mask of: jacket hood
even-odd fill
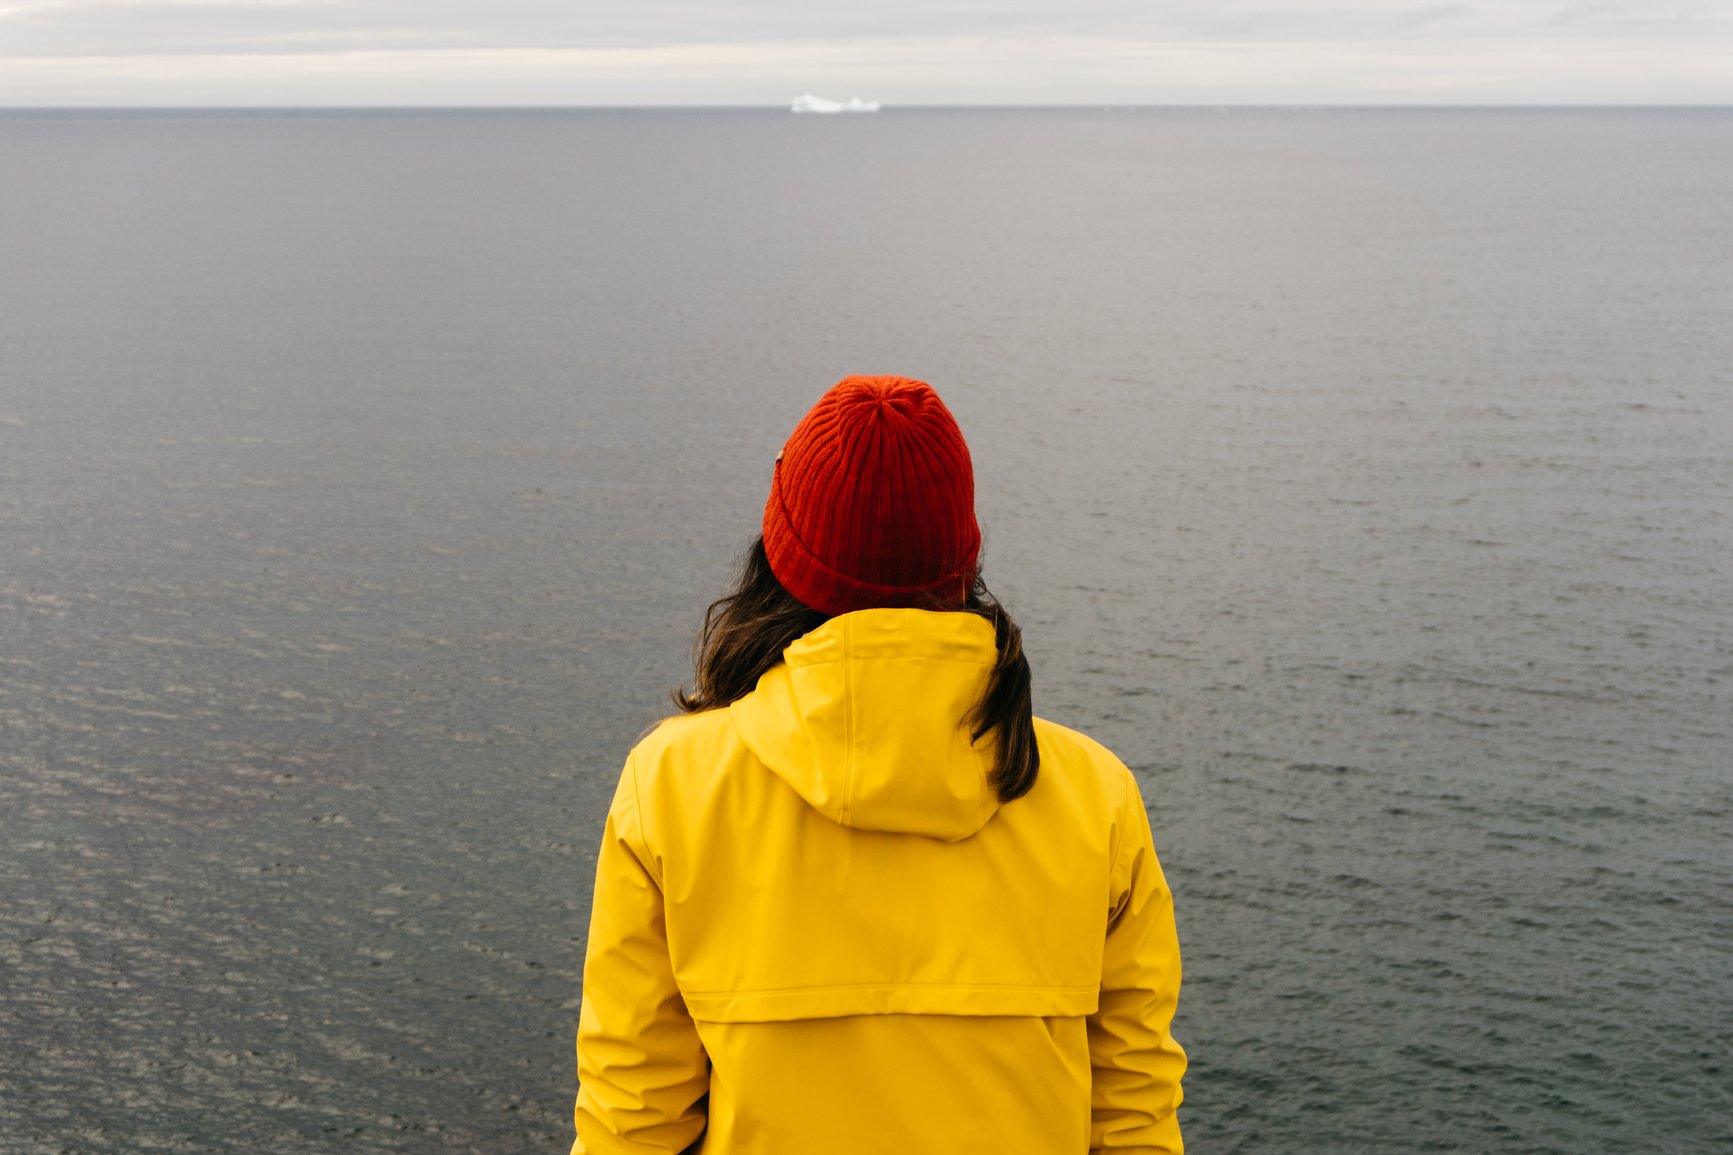
[[[916,834],[956,842],[980,831],[1000,805],[988,779],[994,756],[991,737],[972,743],[964,719],[982,697],[997,657],[992,624],[973,613],[871,608],[837,616],[784,649],[784,661],[763,675],[754,690],[729,706],[737,731],[753,754],[828,819],[855,829]]]

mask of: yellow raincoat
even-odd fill
[[[1039,781],[1025,797],[1001,806],[985,779],[993,764],[990,742],[973,745],[960,721],[980,698],[995,658],[992,626],[974,614],[876,608],[838,616],[790,646],[754,690],[731,707],[667,720],[631,751],[608,817],[599,856],[578,1037],[577,1152],[605,1155],[701,1150],[708,1155],[919,1155],[1182,1151],[1176,1111],[1186,1056],[1168,1031],[1181,974],[1171,902],[1135,779],[1117,758],[1087,737],[1038,719]]]

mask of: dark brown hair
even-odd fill
[[[781,662],[784,648],[825,622],[828,616],[797,601],[772,573],[761,536],[748,549],[743,567],[730,591],[709,606],[694,645],[695,676],[692,689],[675,688],[672,699],[682,712],[697,712],[726,706],[750,692],[763,674]],[[975,742],[992,731],[998,758],[988,781],[1002,803],[1017,799],[1033,788],[1039,769],[1039,755],[1033,723],[1030,670],[1017,625],[986,588],[977,572],[962,606],[932,606],[973,613],[993,623],[997,656],[984,696],[964,719]]]

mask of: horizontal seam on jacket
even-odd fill
[[[980,991],[1030,993],[1059,993],[1072,994],[1099,991],[1099,984],[1079,986],[1033,986],[1006,984],[964,984],[904,983],[900,984],[847,984],[812,986],[808,985],[738,990],[721,990],[709,991],[683,990],[684,996],[694,998],[734,997],[799,992],[936,990]]]

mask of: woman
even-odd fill
[[[1123,1151],[1180,1152],[1176,1115],[1185,1055],[1169,1033],[1181,972],[1171,904],[1135,779],[1118,759],[1087,737],[1031,715],[1030,675],[1016,626],[980,585],[971,459],[955,420],[927,384],[895,377],[848,377],[826,393],[777,456],[762,530],[736,587],[706,614],[693,691],[675,694],[684,715],[665,721],[632,749],[608,816],[599,857],[578,1036],[577,1152],[813,1155]]]

